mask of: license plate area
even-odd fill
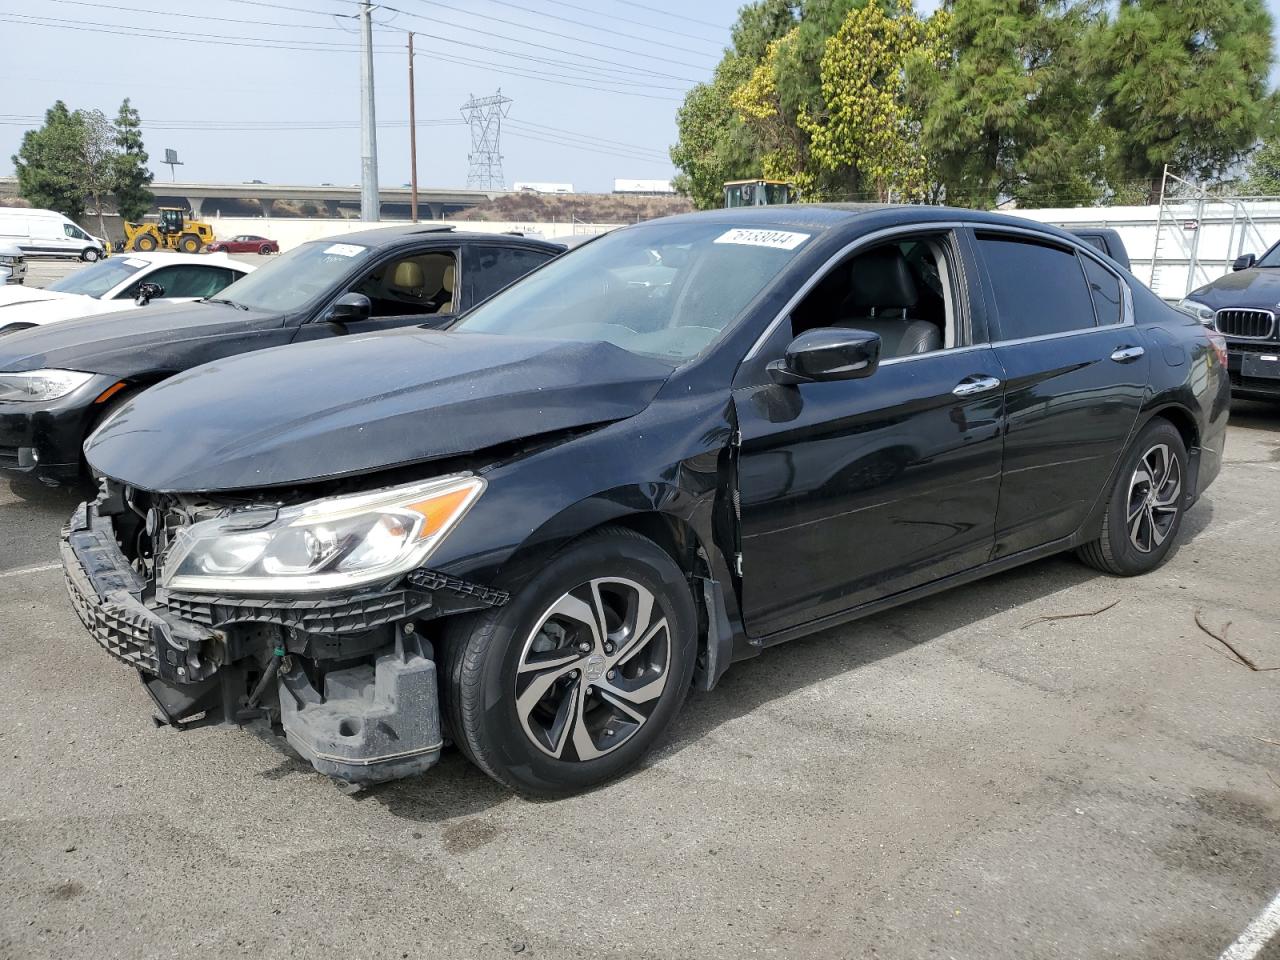
[[[1260,353],[1243,353],[1241,359],[1241,376],[1248,377],[1274,379],[1280,379],[1280,354]]]

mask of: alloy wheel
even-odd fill
[[[1167,538],[1175,522],[1180,508],[1182,491],[1182,470],[1179,458],[1173,455],[1168,445],[1161,443],[1150,448],[1140,459],[1130,480],[1126,519],[1130,542],[1141,553],[1149,553],[1161,546]]]
[[[615,577],[592,579],[562,595],[538,618],[522,649],[515,680],[515,706],[523,731],[540,750],[557,759],[584,762],[609,754],[636,735],[656,708],[666,686],[671,655],[670,627],[651,590],[632,580]]]

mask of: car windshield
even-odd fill
[[[1280,243],[1268,250],[1254,265],[1256,267],[1280,267]]]
[[[695,220],[644,224],[615,231],[553,261],[461,318],[451,331],[506,334],[538,338],[608,342],[632,352],[679,362],[698,356],[731,325],[757,295],[803,247],[812,234],[779,229],[738,228],[719,221],[712,223]]]
[[[76,294],[100,298],[127,278],[149,265],[147,260],[127,257],[114,257],[77,270],[48,285],[46,289],[63,293]]]
[[[213,299],[226,300],[257,310],[287,312],[304,306],[322,295],[330,293],[352,268],[370,258],[372,250],[367,246],[328,239],[304,244],[275,259],[225,288]]]

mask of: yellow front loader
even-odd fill
[[[157,222],[134,223],[124,222],[126,239],[122,250],[150,251],[163,248],[188,253],[196,253],[215,239],[211,225],[206,222],[186,219],[184,208],[161,207]]]

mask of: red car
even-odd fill
[[[277,242],[264,237],[253,235],[240,235],[227,240],[217,240],[207,245],[204,249],[209,252],[250,253],[256,252],[263,255],[275,253],[279,253],[279,247]]]

